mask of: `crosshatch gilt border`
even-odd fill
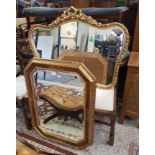
[[[91,72],[87,71],[85,66],[81,63],[75,62],[69,62],[57,60],[50,60],[37,58],[33,58],[29,63],[24,70],[25,79],[26,83],[27,91],[29,102],[29,106],[32,117],[32,124],[39,134],[45,138],[64,144],[73,147],[80,149],[84,148],[92,144],[93,140],[94,117],[95,98],[96,88],[96,82],[94,77]],[[55,136],[44,133],[39,127],[37,121],[37,119],[35,107],[34,84],[33,85],[32,74],[39,68],[41,68],[47,70],[52,70],[66,72],[79,74],[78,75],[84,80],[85,84],[85,99],[84,112],[85,110],[84,118],[85,122],[84,123],[84,139],[78,142],[74,142],[70,140],[59,138]]]
[[[122,60],[123,54],[128,47],[129,43],[129,34],[127,29],[123,24],[116,22],[105,24],[101,24],[103,23],[98,22],[90,16],[85,15],[80,9],[77,9],[72,6],[70,8],[65,11],[64,12],[60,17],[56,17],[58,18],[51,23],[52,24],[46,25],[38,24],[34,25],[30,28],[28,37],[30,45],[31,48],[35,57],[39,57],[38,53],[33,40],[33,33],[36,29],[41,28],[48,29],[52,29],[56,28],[61,25],[71,21],[79,21],[90,25],[97,28],[104,29],[115,28],[115,27],[119,28],[122,32],[124,32],[125,39],[125,43],[119,54],[115,64],[115,66],[112,81],[113,82],[107,85],[99,84],[97,84],[97,87],[100,87],[104,89],[109,89],[114,86],[116,86],[118,78],[118,74],[120,65],[120,63]]]

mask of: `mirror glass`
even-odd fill
[[[35,49],[38,53],[41,58],[48,59],[54,59],[58,57],[65,52],[69,51],[76,52],[92,52],[100,54],[107,62],[108,64],[106,84],[108,84],[112,83],[114,69],[118,55],[125,45],[126,37],[125,39],[125,34],[120,27],[121,26],[111,26],[104,28],[98,28],[85,23],[80,21],[71,21],[69,22],[61,25],[53,29],[44,28],[40,27],[34,30],[33,33],[33,44],[35,45]]]
[[[70,73],[68,72],[45,69],[37,69],[32,75],[34,92],[35,94],[35,110],[37,125],[45,134],[56,137],[62,139],[68,140],[73,142],[76,143],[84,139],[85,132],[85,125],[84,127],[85,121],[85,116],[84,118],[85,112],[84,108],[85,104],[85,83],[77,73]]]

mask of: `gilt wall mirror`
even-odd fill
[[[26,80],[26,84],[28,92],[32,122],[33,126],[37,131],[42,136],[51,140],[65,144],[74,147],[79,148],[83,148],[91,144],[93,139],[93,129],[94,113],[95,91],[95,79],[93,75],[87,69],[82,63],[62,62],[64,61],[42,59],[34,58],[26,67],[24,72]],[[70,79],[76,79],[76,80],[70,82]]]
[[[96,53],[102,56],[107,62],[108,66],[106,83],[101,83],[106,85],[105,88],[111,87],[116,85],[118,74],[119,69],[119,65],[122,59],[124,53],[128,47],[129,40],[129,36],[128,32],[126,28],[123,24],[115,22],[114,23],[104,24],[99,23],[91,17],[84,14],[81,10],[71,7],[66,11],[59,17],[49,25],[40,25],[40,24],[32,26],[29,32],[29,39],[30,45],[33,51],[35,56],[46,59],[56,59],[62,54],[69,51],[76,52],[83,52]],[[40,53],[39,51],[43,51]]]

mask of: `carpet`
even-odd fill
[[[108,145],[107,143],[109,139],[109,134],[110,128],[107,126],[100,124],[96,124],[95,122],[94,133],[93,144],[84,149],[80,150],[76,149],[60,144],[57,143],[44,138],[37,133],[34,129],[30,130],[27,130],[24,122],[24,118],[21,109],[18,109],[16,113],[16,128],[18,131],[34,137],[41,140],[64,149],[79,155],[129,155],[129,147],[131,143],[139,144],[139,135],[138,120],[134,119],[126,119],[124,125],[120,124],[116,121],[115,135],[115,139],[114,144],[113,146]]]
[[[16,133],[18,136],[19,137],[25,141],[26,141],[27,145],[28,143],[30,147],[31,146],[37,150],[45,152],[52,154],[59,155],[78,155],[76,154],[64,149],[49,143],[37,138],[21,132],[17,131],[16,132]]]

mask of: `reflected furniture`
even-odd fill
[[[53,106],[56,112],[45,119],[43,123],[46,123],[52,119],[57,117],[64,116],[65,116],[67,120],[67,117],[72,117],[80,122],[84,121],[79,117],[79,114],[83,112],[83,109],[84,99],[81,93],[77,91],[75,93],[75,90],[70,88],[66,88],[61,86],[56,86],[52,85],[41,94],[40,98],[43,99],[48,102],[51,106]]]
[[[124,123],[125,116],[128,116],[136,118],[139,116],[139,55],[138,57],[139,53],[137,52],[131,52],[128,64],[127,77],[126,76],[125,88],[124,92],[122,108],[119,121],[120,123]]]

